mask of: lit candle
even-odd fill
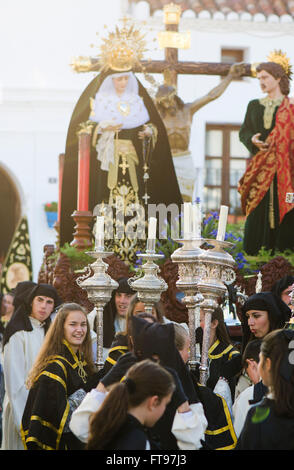
[[[220,209],[219,219],[217,236],[216,239],[220,241],[224,241],[226,230],[227,221],[228,213],[228,206],[226,206],[222,205]]]
[[[102,216],[97,216],[96,221],[95,243],[95,245],[98,249],[99,248],[103,247],[104,243],[104,217]]]
[[[190,222],[191,216],[191,203],[184,203],[184,235],[183,233],[184,239],[191,239],[191,220]]]

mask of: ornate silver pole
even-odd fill
[[[113,290],[118,288],[118,283],[111,278],[106,272],[109,265],[102,260],[114,253],[104,251],[104,247],[100,247],[93,251],[86,252],[88,254],[97,260],[89,266],[88,269],[92,269],[94,273],[93,275],[84,279],[85,276],[78,277],[77,282],[80,287],[86,290],[89,300],[95,305],[96,313],[97,355],[97,359],[96,364],[99,371],[104,366],[103,355],[103,311],[104,307],[111,298]]]
[[[198,257],[203,251],[199,246],[198,240],[184,239],[176,240],[178,243],[182,243],[182,246],[176,250],[171,256],[172,261],[178,263],[178,272],[179,276],[176,285],[185,295],[183,300],[188,310],[188,319],[190,342],[190,352],[189,365],[191,369],[195,370],[200,359],[200,352],[197,348],[195,335],[195,331],[199,324],[199,312],[196,308],[204,298],[201,294],[197,293],[200,273],[196,261]]]
[[[159,267],[154,261],[165,256],[157,253],[155,251],[152,244],[148,240],[147,245],[146,253],[139,254],[138,256],[146,260],[146,263],[142,267],[143,272],[143,276],[134,277],[129,279],[128,282],[130,286],[133,290],[137,291],[138,299],[144,303],[146,312],[153,314],[152,313],[154,304],[160,301],[161,293],[165,291],[168,287],[166,283],[163,279],[158,276]]]
[[[214,248],[203,250],[196,261],[199,267],[200,276],[198,282],[198,291],[203,295],[204,299],[200,306],[203,310],[205,315],[205,325],[204,327],[200,371],[200,383],[205,385],[208,377],[208,354],[210,343],[211,319],[212,314],[215,308],[219,305],[219,301],[227,290],[226,284],[231,284],[235,279],[235,273],[233,269],[235,262],[233,258],[228,252],[224,251],[224,248],[228,248],[233,245],[229,242],[211,239],[204,240]]]

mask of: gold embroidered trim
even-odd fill
[[[208,352],[209,356],[209,359],[217,359],[221,357],[230,351],[233,347],[234,346],[230,345],[220,353],[216,355],[213,355],[211,354],[216,348],[219,345],[220,341],[218,340],[216,340],[214,344],[211,347]],[[232,351],[231,355],[233,353]],[[235,353],[237,353],[236,351]]]
[[[31,418],[31,420],[39,421],[42,425],[43,426],[47,427],[51,429],[56,433],[58,433],[58,429],[49,422],[44,420],[38,416],[36,415],[32,415]]]
[[[120,350],[128,350],[128,347],[126,346],[118,346],[111,348],[111,350],[109,351],[109,355],[112,351]],[[120,351],[122,352],[124,351]]]
[[[33,437],[29,437],[27,440],[27,442],[33,442],[37,443],[37,445],[41,448],[45,450],[55,450],[55,449],[51,447],[41,443],[38,439]]]
[[[40,442],[37,438],[33,437],[26,438],[27,433],[28,435],[28,431],[24,431],[21,425],[21,436],[24,447],[27,451],[27,442],[34,442],[41,448],[45,450],[58,450],[65,423],[69,413],[70,407],[68,401],[63,415],[63,416],[61,420],[59,429],[56,428],[50,423],[41,419],[41,418],[35,415],[31,416],[31,420],[35,420],[40,422],[42,425],[47,427],[51,429],[57,434],[56,445],[56,449],[55,449]]]
[[[46,371],[44,371],[39,375],[44,375],[48,377],[61,383],[65,389],[66,391],[67,389],[66,384],[58,375],[50,373]]]
[[[67,417],[69,413],[70,407],[68,401],[66,407],[62,420],[61,421],[60,427],[58,431],[58,435],[56,443],[56,449],[58,449],[60,442],[60,441],[64,427]]]
[[[78,368],[78,375],[80,376],[84,383],[87,381],[87,374],[83,366],[86,365],[86,362],[79,359],[72,349],[69,343],[64,339],[63,342],[69,350],[73,357],[75,361],[75,364],[71,364],[67,361],[74,369],[77,368]]]
[[[116,361],[109,357],[107,357],[106,361],[113,365],[115,365],[117,361]]]

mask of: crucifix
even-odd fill
[[[164,8],[164,18],[165,30],[159,33],[159,40],[160,46],[164,51],[164,60],[140,60],[139,64],[132,68],[133,72],[149,74],[163,74],[164,84],[159,87],[156,94],[155,104],[166,127],[176,173],[182,175],[179,180],[180,188],[183,198],[188,201],[198,196],[198,182],[196,172],[190,150],[190,141],[191,127],[194,114],[201,108],[210,102],[220,97],[232,80],[244,76],[252,76],[252,69],[250,64],[234,64],[178,61],[178,48],[189,48],[189,33],[178,32],[181,13],[181,6],[168,3]],[[199,97],[188,103],[179,106],[180,99],[177,94],[178,75],[198,75],[196,74],[215,75],[223,77],[219,84],[203,96]],[[76,72],[99,71],[100,67],[99,58],[91,57],[78,57],[71,65]],[[183,178],[183,167],[185,174]]]
[[[178,50],[183,44],[183,38],[178,30],[181,12],[180,6],[172,4],[164,6],[164,16],[165,30],[162,35],[164,54],[164,60],[140,60],[139,64],[132,68],[133,72],[142,73],[163,74],[165,84],[158,90],[155,103],[167,130],[168,137],[172,154],[174,161],[175,170],[183,166],[183,159],[177,157],[185,156],[185,161],[190,158],[187,164],[193,171],[193,164],[189,149],[191,126],[194,113],[203,106],[221,95],[233,79],[242,76],[251,76],[251,64],[242,64],[242,66],[219,63],[195,62],[184,62],[178,60]],[[218,75],[224,77],[220,83],[206,95],[195,100],[190,103],[184,103],[184,107],[177,108],[175,113],[169,113],[169,109],[176,106],[175,103],[178,75],[192,75],[202,74],[209,75]],[[78,57],[71,65],[74,70],[80,73],[94,71],[99,72],[101,68],[99,57]],[[189,169],[189,173],[194,185],[195,177]],[[81,243],[72,242],[82,248]],[[85,234],[83,230],[82,239],[85,240]],[[77,234],[74,239],[81,239]],[[80,139],[87,138],[80,135]],[[188,196],[191,201],[192,194]]]
[[[179,151],[186,151],[189,145],[190,131],[192,119],[194,112],[202,106],[216,98],[223,92],[233,78],[243,75],[251,76],[251,68],[249,64],[242,66],[242,70],[238,69],[238,74],[234,75],[231,70],[232,65],[219,63],[183,62],[178,60],[178,50],[181,45],[181,37],[178,31],[179,19],[180,15],[173,14],[179,7],[172,5],[165,9],[165,13],[171,12],[173,15],[165,15],[165,25],[166,31],[165,39],[168,39],[164,46],[164,60],[141,60],[139,64],[131,69],[136,73],[155,73],[163,74],[165,86],[172,88],[171,96],[168,95],[168,107],[174,97],[177,86],[178,74],[186,74],[193,75],[197,74],[216,75],[225,77],[220,84],[212,90],[206,96],[188,104],[183,103],[183,108],[176,117],[177,122],[174,124],[173,120],[168,121],[163,119],[168,131],[169,124],[172,132],[167,134],[171,138],[170,142],[173,142],[174,130],[177,124],[180,123],[182,129],[179,133],[185,142],[185,147],[180,147]],[[85,59],[80,58],[72,64],[73,68],[78,72],[101,71],[101,65],[98,57]],[[146,191],[143,199],[147,205],[149,197]],[[164,101],[160,95],[160,104]],[[172,153],[174,150],[171,144]],[[170,38],[171,43],[167,42]],[[146,166],[143,171],[147,170]],[[113,52],[116,54],[117,50]]]
[[[178,60],[178,50],[183,42],[183,38],[179,32],[179,24],[181,12],[181,7],[172,3],[164,6],[164,17],[165,31],[169,35],[163,36],[165,60],[141,60],[139,65],[133,68],[133,72],[138,73],[146,72],[147,73],[163,74],[165,78],[165,83],[177,87],[177,78],[179,74],[188,75],[213,75],[226,76],[230,68],[230,64],[222,63],[215,63],[187,61],[183,62]],[[72,68],[78,73],[94,71],[95,72],[100,70],[100,63],[98,57],[79,57],[71,63]],[[251,64],[244,64],[244,70],[241,76],[252,76],[252,68]],[[172,45],[167,45],[169,40]]]

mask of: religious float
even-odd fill
[[[53,284],[64,301],[73,301],[85,306],[90,312],[95,306],[97,314],[97,365],[102,367],[103,322],[102,313],[120,277],[128,277],[131,285],[148,310],[160,299],[164,305],[166,318],[188,324],[191,339],[190,368],[200,364],[201,383],[206,383],[211,312],[218,306],[227,307],[229,332],[237,341],[241,335],[239,312],[245,298],[255,292],[269,290],[275,281],[287,274],[293,274],[293,266],[285,257],[278,256],[265,263],[261,263],[255,271],[247,275],[237,266],[234,240],[229,240],[226,234],[228,208],[222,205],[217,223],[217,233],[205,232],[205,220],[200,203],[186,202],[177,182],[171,153],[162,119],[134,73],[161,73],[169,79],[168,86],[175,86],[177,73],[227,75],[230,69],[227,64],[180,63],[177,59],[177,45],[166,44],[165,61],[143,61],[143,36],[124,20],[122,28],[117,28],[103,43],[100,58],[79,58],[73,65],[77,72],[100,71],[99,75],[90,83],[77,104],[70,123],[65,154],[60,155],[59,178],[60,182],[56,246],[48,245],[44,247],[44,260],[37,281]],[[160,238],[159,220],[148,212],[147,219],[145,209],[162,202],[165,207],[174,206],[176,217],[167,218],[167,226],[178,220],[177,235],[169,234],[164,241]],[[127,76],[127,86],[132,82],[136,95],[135,101],[123,102],[112,79]],[[205,324],[201,355],[195,344],[195,330],[199,323],[199,308],[205,312]],[[100,102],[106,107],[113,102],[117,111],[109,110],[106,121],[97,125]],[[140,121],[127,123],[132,113],[132,106],[140,111]],[[251,64],[245,64],[238,74],[251,76]],[[113,93],[114,98],[103,104],[106,82],[108,93]],[[164,158],[163,167],[156,166],[156,153]],[[177,27],[167,23],[165,28],[171,33],[176,31]],[[110,119],[120,114],[121,123]],[[138,133],[141,145],[133,132],[134,127]],[[141,111],[141,105],[146,107],[146,117]],[[144,235],[148,225],[147,242]],[[113,219],[113,209],[117,210]]]

